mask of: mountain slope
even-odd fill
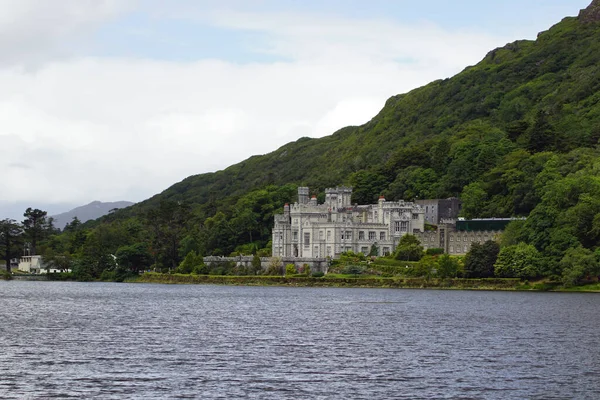
[[[67,212],[52,216],[54,219],[54,226],[57,228],[62,229],[76,217],[83,223],[87,221],[96,219],[108,214],[111,210],[118,209],[122,209],[130,206],[136,203],[126,201],[110,202],[103,202],[95,201],[86,205],[78,207]]]
[[[359,203],[374,202],[382,192],[389,200],[459,196],[463,199],[465,217],[488,217],[529,216],[526,224],[511,230],[508,241],[525,241],[552,255],[555,267],[567,248],[581,246],[594,250],[600,245],[600,203],[593,200],[600,197],[600,153],[598,146],[600,129],[600,0],[595,1],[577,17],[569,17],[539,35],[536,41],[517,41],[489,52],[482,61],[449,79],[439,80],[405,94],[391,97],[380,112],[365,125],[345,128],[327,137],[316,139],[302,138],[266,155],[255,156],[221,171],[189,177],[148,200],[104,218],[104,222],[144,219],[144,215],[166,201],[191,204],[193,212],[186,243],[179,250],[184,256],[190,248],[206,254],[226,254],[251,242],[259,248],[267,245],[273,214],[287,201],[294,201],[294,185],[308,185],[314,193],[322,196],[324,187],[346,184],[354,186],[353,201]]]
[[[352,174],[361,171],[376,171],[386,177],[379,190],[387,191],[398,173],[409,167],[434,168],[440,172],[436,196],[458,195],[471,178],[461,179],[442,173],[456,158],[456,142],[477,131],[485,136],[493,132],[510,140],[513,145],[528,150],[557,150],[565,152],[578,147],[595,145],[600,135],[600,109],[596,92],[600,87],[599,63],[600,59],[600,34],[597,24],[582,24],[578,18],[567,18],[548,31],[541,33],[536,41],[518,41],[490,52],[478,65],[468,68],[453,78],[437,81],[408,93],[390,98],[380,113],[364,126],[344,128],[330,136],[318,139],[303,138],[266,155],[256,156],[218,172],[191,176],[160,194],[132,208],[133,212],[155,205],[163,198],[186,200],[196,204],[206,204],[212,195],[227,203],[229,196],[237,197],[249,191],[269,184],[304,183],[318,191],[328,186],[352,182]],[[531,148],[531,129],[542,113],[560,137],[538,149]],[[436,167],[430,153],[436,150],[449,159]],[[411,193],[387,193],[395,197]]]

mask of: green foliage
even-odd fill
[[[580,247],[568,249],[560,262],[560,264],[562,271],[562,281],[567,286],[571,286],[583,283],[586,280],[592,278],[596,278],[600,275],[599,252],[594,253],[587,249]]]
[[[483,244],[475,243],[472,244],[469,252],[465,255],[464,262],[464,274],[466,278],[490,278],[494,276],[494,266],[497,260],[500,250],[500,246],[495,241],[487,241]]]
[[[395,257],[397,260],[410,261],[419,261],[423,257],[424,249],[421,245],[419,240],[413,235],[408,234],[403,236],[400,240],[396,249]]]
[[[285,275],[288,276],[294,275],[298,272],[295,265],[293,264],[287,264],[285,268]]]
[[[339,260],[342,262],[352,262],[357,263],[361,262],[366,261],[366,256],[362,253],[355,253],[351,251],[347,251],[342,253],[341,252]]]
[[[27,208],[24,214],[23,228],[24,230],[25,236],[28,241],[31,253],[32,256],[37,254],[37,245],[42,240],[53,230],[52,221],[47,218],[47,212],[37,209]]]
[[[444,254],[444,249],[442,248],[429,248],[425,251],[425,255],[433,256],[440,255]]]
[[[253,257],[251,264],[252,264],[252,274],[257,275],[255,274],[259,274],[262,270],[262,266],[260,257],[256,254]]]
[[[18,225],[13,219],[5,219],[0,221],[0,253],[5,262],[7,272],[9,275],[11,271],[10,260],[21,255],[21,249],[23,241],[23,231],[20,225]]]
[[[441,278],[455,278],[459,276],[460,270],[460,264],[456,258],[452,257],[447,254],[445,254],[438,258],[437,263],[437,276]]]
[[[123,246],[118,249],[116,255],[117,264],[135,274],[148,269],[152,263],[152,256],[149,251],[147,243],[135,243],[128,246]]]
[[[202,256],[198,254],[194,251],[190,251],[179,265],[175,270],[176,273],[187,274],[193,273],[197,273],[206,270],[202,267],[204,266],[204,261]]]
[[[319,271],[320,272],[315,272],[310,275],[314,278],[320,278],[325,276],[325,274],[324,273]]]
[[[405,94],[392,96],[378,115],[362,126],[348,127],[320,139],[302,138],[265,155],[252,157],[222,171],[192,176],[145,201],[101,219],[82,225],[75,220],[58,236],[48,224],[44,234],[31,222],[36,210],[30,210],[26,230],[33,247],[50,248],[56,254],[70,254],[79,277],[96,279],[106,270],[115,270],[106,257],[122,248],[141,243],[145,244],[157,269],[175,269],[192,250],[207,255],[224,255],[236,252],[268,255],[274,214],[281,212],[283,205],[294,201],[297,185],[310,186],[322,200],[324,188],[344,184],[354,185],[353,202],[373,203],[381,193],[389,200],[459,196],[463,199],[463,215],[467,217],[528,217],[526,222],[512,222],[502,237],[503,248],[515,250],[521,242],[534,246],[544,257],[536,266],[544,276],[578,276],[569,257],[562,263],[569,249],[580,248],[595,252],[600,246],[600,28],[597,24],[581,24],[576,18],[566,18],[533,41],[518,41],[492,51],[480,62],[449,79],[439,80]],[[403,243],[395,255],[400,260],[419,260],[423,255],[418,243]],[[489,263],[481,270],[466,262],[467,274],[490,275]],[[502,273],[530,275],[530,269],[516,271],[500,263]],[[282,267],[272,266],[271,273],[283,274]]]
[[[0,279],[5,280],[12,280],[13,278],[12,274],[9,271],[5,270],[0,270]]]
[[[412,272],[413,276],[422,277],[427,279],[431,278],[438,265],[436,258],[431,256],[423,256],[413,269]]]
[[[366,268],[363,266],[352,264],[348,264],[350,265],[346,265],[341,271],[341,274],[350,275],[355,275],[355,276],[363,274],[365,272]]]
[[[505,247],[499,252],[497,260],[495,264],[495,275],[499,277],[527,279],[539,277],[541,270],[541,255],[535,247],[524,243],[517,244],[519,245]]]

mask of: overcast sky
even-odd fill
[[[303,136],[324,137],[345,126],[365,123],[381,109],[386,99],[437,79],[449,77],[482,59],[489,50],[521,38],[535,39],[537,33],[586,7],[591,0],[505,0],[496,2],[477,0],[236,0],[0,0],[0,178],[0,218],[22,219],[23,207],[32,206],[58,213],[94,201],[142,201],[190,175],[222,169],[255,154],[264,154]]]

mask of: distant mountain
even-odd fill
[[[108,214],[112,209],[120,209],[131,206],[136,203],[126,201],[110,202],[105,202],[95,201],[86,205],[75,208],[67,212],[56,215],[53,215],[55,227],[62,229],[66,226],[66,224],[71,222],[74,217],[77,217],[82,223],[91,220],[96,219]]]

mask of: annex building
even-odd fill
[[[301,258],[322,259],[327,257],[336,258],[342,253],[348,251],[367,254],[374,250],[376,255],[386,255],[394,252],[401,237],[407,234],[416,235],[425,249],[442,248],[446,254],[463,255],[467,253],[473,243],[482,243],[489,240],[497,240],[505,227],[512,219],[496,219],[464,220],[457,217],[461,207],[460,200],[453,198],[449,199],[421,200],[417,202],[389,201],[381,196],[377,204],[363,205],[351,204],[352,187],[328,188],[325,192],[325,202],[319,205],[316,196],[309,197],[309,187],[298,187],[298,202],[284,205],[284,213],[275,215],[274,227],[272,233],[272,256],[286,258]]]

